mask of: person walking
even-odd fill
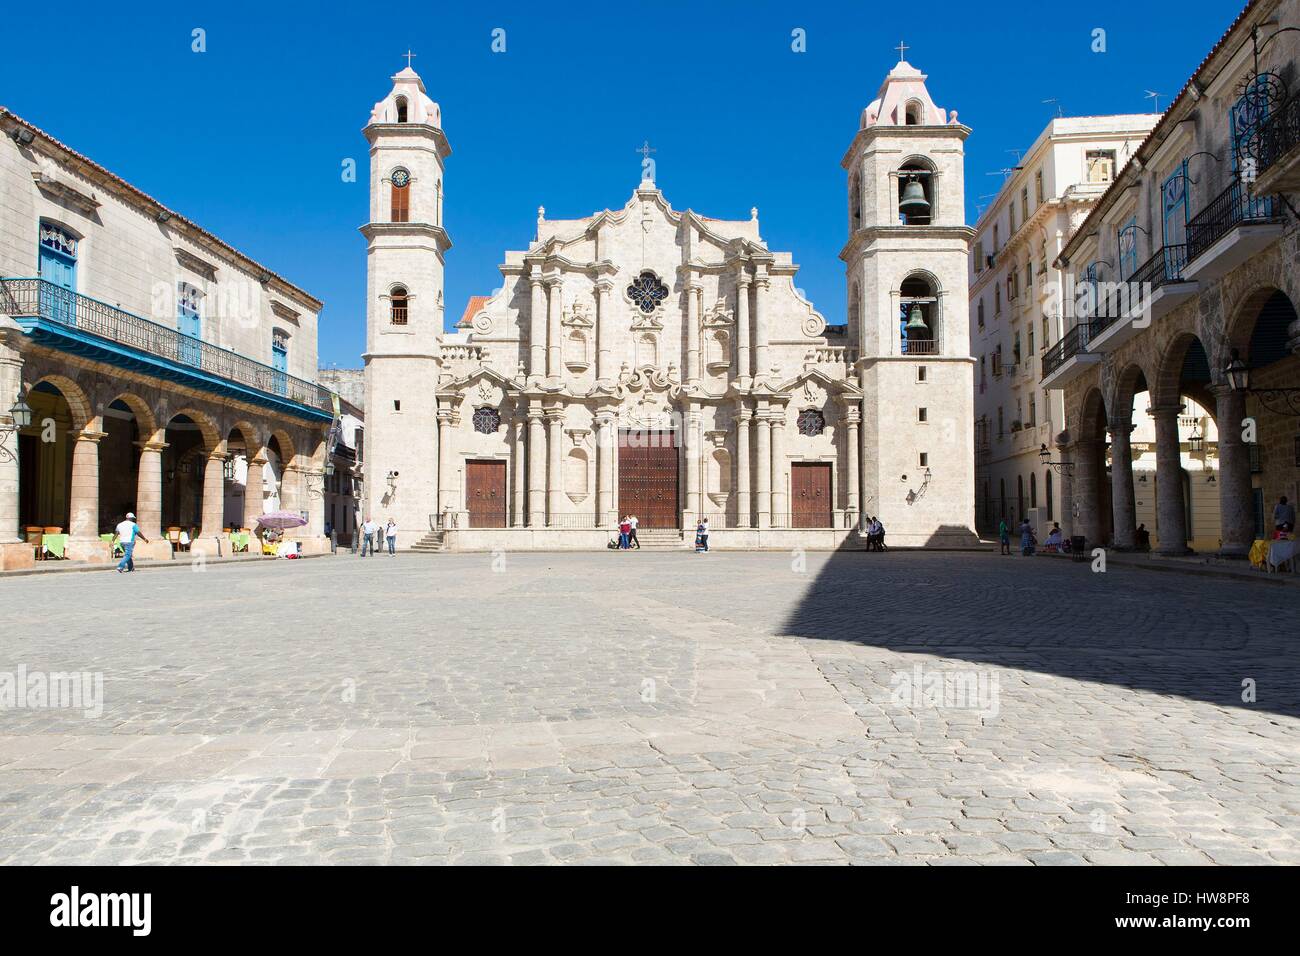
[[[998,530],[1000,545],[1000,554],[1005,555],[1010,555],[1009,544],[1009,527],[1005,517],[1003,517],[1000,522]]]
[[[395,556],[395,547],[397,532],[397,527],[393,519],[390,517],[384,530],[388,549],[389,556]]]
[[[628,517],[625,516],[620,522],[619,527],[619,550],[628,550],[631,530],[631,525]]]
[[[128,512],[123,521],[116,526],[115,533],[117,542],[121,544],[124,554],[116,569],[118,573],[130,572],[134,570],[133,557],[133,550],[137,538],[148,541],[141,531],[136,521],[136,515]]]
[[[635,546],[638,551],[640,546],[637,534],[639,520],[637,516],[633,514],[628,517],[629,527],[630,525],[629,547]]]
[[[1023,519],[1019,529],[1022,556],[1030,556],[1034,554],[1036,540],[1034,530],[1030,523],[1028,518]]]

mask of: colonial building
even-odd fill
[[[192,537],[195,554],[229,549],[222,530],[253,526],[264,511],[288,509],[302,512],[309,522],[298,533],[308,550],[322,548],[324,441],[334,413],[330,392],[316,384],[318,300],[23,119],[0,109],[0,409],[0,567],[22,566],[34,557],[28,535],[51,534],[67,557],[107,561],[111,546],[99,538],[132,510],[152,544],[139,546],[139,556],[170,556],[166,532]]]
[[[1042,389],[1037,372],[1039,355],[1062,337],[1061,272],[1053,263],[1061,248],[1157,120],[1156,114],[1054,118],[1026,151],[977,223],[970,273],[970,312],[972,348],[977,360],[975,402],[976,474],[976,517],[982,534],[993,534],[1003,518],[1013,527],[1025,517],[1038,528],[1060,519],[1059,481],[1051,468],[1042,464],[1038,450],[1064,428],[1061,393]]]
[[[393,89],[375,107],[364,132],[371,146],[371,220],[362,230],[368,241],[366,509],[377,520],[392,515],[402,529],[424,527],[450,547],[599,547],[620,515],[637,514],[642,530],[675,537],[707,517],[720,547],[839,546],[853,542],[864,515],[880,515],[894,544],[944,546],[973,544],[972,363],[966,321],[969,228],[963,224],[963,142],[970,131],[930,99],[922,73],[900,61],[862,117],[843,164],[848,173],[847,317],[830,324],[797,289],[792,256],[769,249],[754,209],[748,219],[724,220],[674,208],[648,176],[619,207],[577,219],[551,219],[539,208],[535,235],[525,250],[506,252],[500,290],[473,299],[453,332],[444,332],[444,265],[451,242],[441,216],[449,147],[437,105],[409,66],[393,77]]]
[[[1135,416],[1144,407],[1154,419],[1155,528],[1148,527],[1160,552],[1182,555],[1190,544],[1241,558],[1255,538],[1271,531],[1271,508],[1281,494],[1295,499],[1300,471],[1300,328],[1295,303],[1300,300],[1300,239],[1292,197],[1300,185],[1300,75],[1295,67],[1300,46],[1300,1],[1256,0],[1246,7],[1211,51],[1057,258],[1072,284],[1063,300],[1070,312],[1067,334],[1043,356],[1042,385],[1064,392],[1066,420],[1056,455],[1067,462],[1065,522],[1093,543],[1133,547],[1140,502],[1150,498],[1134,468]],[[1214,417],[1218,474],[1188,465],[1189,425],[1199,407]],[[1207,527],[1196,506],[1210,487],[1218,500],[1217,527]]]

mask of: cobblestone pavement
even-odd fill
[[[1281,588],[1114,568],[1096,575],[1085,564],[984,554],[684,554],[355,556],[188,570],[57,575],[0,581],[7,622],[0,644],[0,698],[7,674],[103,673],[103,706],[44,707],[10,697],[0,712],[0,863],[926,863],[931,864],[1300,863],[1300,666],[1289,594]]]

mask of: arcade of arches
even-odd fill
[[[1141,547],[1143,526],[1154,550],[1166,555],[1213,551],[1227,557],[1246,557],[1254,541],[1272,534],[1272,509],[1282,495],[1295,502],[1300,478],[1300,417],[1262,390],[1300,385],[1300,324],[1292,297],[1275,286],[1263,286],[1241,297],[1226,326],[1185,307],[1133,343],[1135,347],[1108,355],[1097,373],[1079,378],[1067,388],[1067,432],[1058,439],[1059,455],[1073,467],[1062,478],[1065,499],[1073,504],[1061,515],[1067,532],[1086,537],[1089,549],[1100,544],[1123,550]],[[1249,369],[1249,390],[1231,389],[1224,371],[1235,351]]]
[[[254,528],[260,514],[281,509],[305,513],[308,524],[296,532],[314,551],[324,529],[322,486],[325,436],[323,428],[261,409],[180,392],[121,374],[70,367],[64,356],[28,354],[21,368],[21,392],[31,409],[31,423],[9,437],[0,461],[0,542],[7,553],[33,529],[67,534],[66,556],[83,560],[109,560],[111,548],[100,538],[132,511],[149,543],[137,545],[138,557],[170,557],[169,529],[189,535],[194,553],[216,553],[218,536],[226,529]]]

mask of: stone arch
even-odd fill
[[[1284,311],[1290,326],[1294,326],[1297,311],[1294,299],[1284,290],[1271,283],[1264,283],[1256,286],[1241,298],[1230,313],[1221,354],[1213,356],[1212,366],[1216,379],[1222,377],[1222,370],[1231,359],[1231,352],[1235,349],[1250,368],[1257,368],[1287,355],[1287,339],[1292,336],[1289,328],[1261,328],[1261,319],[1267,321]],[[1267,354],[1258,354],[1261,345],[1269,346]]]
[[[1188,394],[1208,409],[1215,406],[1214,398],[1207,390],[1214,376],[1208,354],[1197,332],[1183,331],[1174,336],[1164,350],[1159,360],[1155,379],[1149,382],[1153,403],[1157,406],[1178,404],[1182,395]]]
[[[1079,441],[1104,441],[1106,426],[1109,417],[1104,396],[1100,388],[1093,386],[1085,395],[1081,404],[1077,436]]]
[[[160,427],[158,420],[148,402],[132,391],[122,391],[113,396],[105,405],[109,406],[120,401],[128,408],[135,417],[141,440],[153,439]]]
[[[94,423],[101,429],[103,424],[98,421],[99,417],[94,411],[89,397],[86,391],[74,381],[66,376],[55,373],[46,373],[30,381],[24,388],[24,395],[40,384],[46,383],[57,389],[68,406],[71,418],[71,427],[74,432],[80,432],[89,428]]]
[[[288,431],[280,426],[271,429],[265,440],[269,444],[271,438],[275,438],[280,451],[283,466],[294,464],[297,456],[297,445]]]
[[[1105,403],[1111,416],[1116,417],[1132,416],[1134,399],[1136,395],[1144,391],[1149,391],[1149,378],[1140,363],[1130,361],[1115,378],[1110,401]]]
[[[224,437],[212,416],[191,406],[187,406],[169,413],[164,424],[164,428],[169,426],[178,417],[183,415],[190,419],[200,432],[205,452],[210,454],[220,449],[224,444]]]

